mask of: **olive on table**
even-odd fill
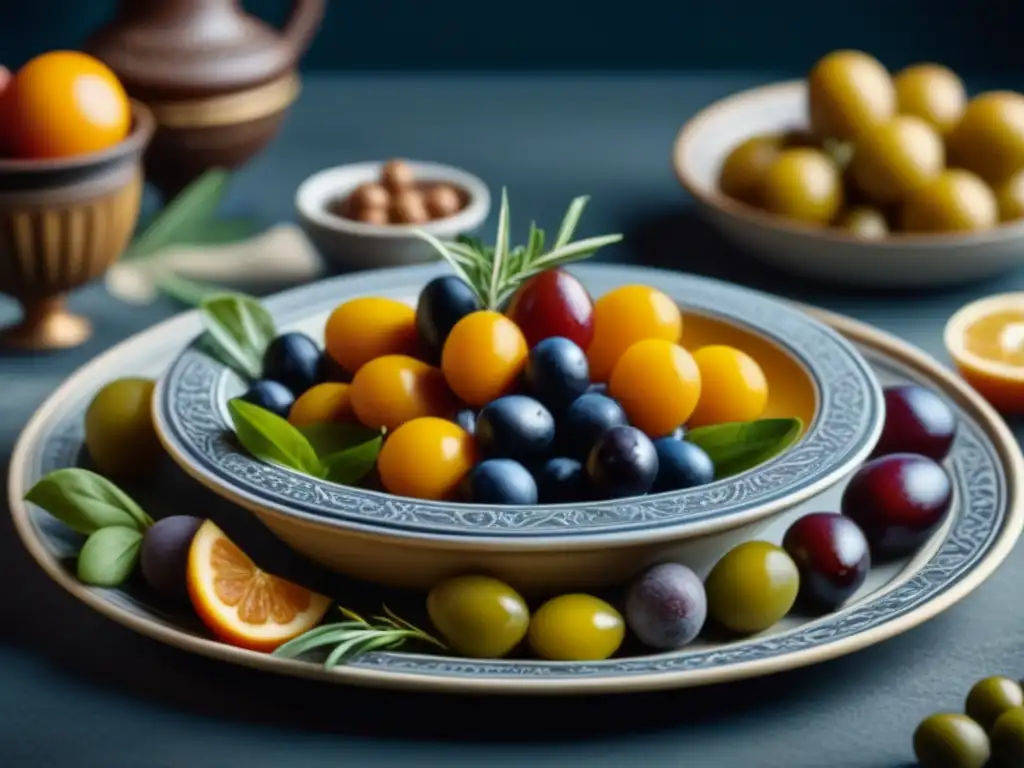
[[[539,658],[555,661],[596,661],[606,659],[613,655],[622,644],[625,633],[625,623],[620,613],[605,601],[587,594],[567,594],[547,600],[536,612],[530,622],[528,638],[531,649]]]
[[[885,404],[885,420],[882,433],[873,453],[873,457],[897,453],[914,453],[926,456],[936,461],[943,461],[949,453],[956,435],[957,419],[952,407],[931,389],[915,384],[905,384],[886,387],[883,392]]]
[[[765,210],[784,217],[810,224],[823,225],[832,221],[841,209],[844,201],[844,190],[840,170],[831,158],[821,150],[805,148],[783,150],[767,170],[763,184],[764,206]]]
[[[493,401],[482,408],[476,419],[476,440],[482,455],[493,458],[509,458],[525,462],[530,462],[544,457],[551,447],[555,436],[555,421],[550,411],[536,399],[522,395],[507,395]]]
[[[1019,706],[1008,710],[999,717],[992,728],[989,735],[991,752],[991,757],[993,768],[1017,768],[1024,764],[1024,707]]]
[[[475,466],[462,482],[462,494],[465,500],[471,503],[503,505],[532,505],[538,502],[538,489],[536,481],[529,471],[520,463],[511,459],[496,458],[485,460]]]
[[[804,606],[820,612],[827,612],[835,609],[845,602],[863,585],[870,568],[870,554],[868,542],[860,528],[849,518],[837,513],[827,512],[815,512],[803,516],[790,525],[784,536],[783,547],[796,564],[800,575],[798,599]]]
[[[426,284],[418,296],[415,314],[415,323],[420,342],[426,352],[434,362],[439,362],[444,343],[452,329],[462,318],[481,309],[480,301],[474,292],[466,282],[454,275],[445,275],[433,279]]]
[[[951,508],[953,497],[953,485],[949,474],[940,464],[925,456],[908,453],[897,453],[869,460],[857,470],[844,490],[841,501],[841,511],[859,526],[869,542],[873,559],[879,560],[906,555],[917,549],[938,527]]]
[[[651,491],[657,493],[685,489],[707,484],[713,481],[715,477],[714,463],[705,451],[695,444],[673,434],[656,440],[654,444],[658,459],[658,471]]]
[[[978,681],[971,689],[965,701],[965,713],[990,733],[996,721],[1005,712],[1016,707],[1024,707],[1024,692],[1019,682],[1002,676],[991,676]]]
[[[763,202],[763,184],[767,170],[777,157],[782,148],[781,137],[771,135],[752,137],[742,142],[729,152],[721,168],[718,179],[718,186],[723,194],[733,199],[754,207],[760,207]]]
[[[290,332],[278,336],[269,343],[264,353],[262,362],[263,378],[277,382],[288,388],[297,398],[316,383],[321,360],[321,351],[315,341],[307,335],[299,332]]]
[[[947,138],[947,143],[951,165],[973,172],[990,185],[998,187],[1011,176],[1024,168],[1024,95],[1007,91],[993,91],[980,94],[969,101],[960,120]]]
[[[1024,169],[1013,175],[995,190],[1000,222],[1012,221],[1024,218]]]
[[[140,476],[152,467],[163,453],[153,424],[151,414],[152,400],[155,382],[147,378],[129,377],[108,382],[94,396],[86,411],[84,419],[84,442],[92,462],[99,473],[123,478]]]
[[[557,439],[560,449],[565,455],[582,461],[586,460],[592,448],[603,434],[613,427],[628,425],[628,420],[624,410],[618,402],[602,393],[596,392],[587,392],[575,400],[560,418],[557,427]]]
[[[938,713],[928,717],[920,723],[913,735],[913,748],[920,768],[984,768],[990,757],[990,743],[984,729],[973,720],[965,715],[954,713]]]
[[[963,232],[989,229],[997,224],[999,218],[998,203],[994,192],[982,179],[972,172],[957,168],[952,168],[943,172],[910,195],[903,205],[901,220],[902,229],[908,232],[927,233]]]
[[[899,202],[940,174],[945,166],[945,150],[940,135],[922,119],[907,115],[900,115],[866,133],[858,139],[849,168],[850,178],[867,199],[877,205],[887,205]]]
[[[807,77],[808,107],[812,131],[818,137],[845,140],[853,140],[888,120],[896,113],[897,95],[892,79],[885,67],[875,58],[863,52],[852,50],[838,50],[828,54],[815,63]]]
[[[630,426],[616,426],[608,430],[593,447],[587,460],[586,467],[588,479],[601,497],[609,499],[643,495],[651,489],[658,473],[658,455],[651,440],[640,430]]]
[[[646,645],[659,650],[671,650],[681,648],[694,640],[703,628],[707,615],[707,600],[703,583],[691,569],[679,563],[663,563],[649,568],[634,579],[628,590],[625,608],[627,625],[636,637]]]
[[[539,503],[546,504],[579,502],[588,500],[592,494],[585,469],[579,461],[566,457],[556,457],[547,460],[538,471],[536,477]]]
[[[713,567],[705,582],[709,616],[726,629],[741,635],[749,635],[768,629],[789,613],[796,600],[801,585],[798,567],[784,549],[766,541],[748,541],[737,546],[724,555]]]
[[[942,135],[948,135],[960,120],[967,102],[966,90],[960,77],[949,68],[938,64],[927,63],[910,66],[896,74],[893,79],[897,96],[898,107],[901,114],[915,116],[926,121]]]
[[[435,586],[427,595],[427,609],[431,622],[447,644],[457,653],[471,658],[502,658],[513,650],[525,636],[530,622],[529,610],[523,598],[511,587],[498,579],[481,575],[464,575],[449,579]]]
[[[835,227],[845,230],[851,234],[860,238],[872,240],[885,238],[889,233],[889,224],[884,214],[876,208],[865,205],[849,207],[838,217]]]
[[[552,412],[562,412],[590,387],[589,366],[585,351],[570,339],[563,337],[548,337],[540,341],[531,349],[524,371],[524,381],[529,392]]]
[[[156,521],[144,534],[140,550],[140,569],[146,583],[158,594],[168,599],[184,604],[189,601],[186,579],[187,562],[192,540],[203,522],[200,518],[187,515],[174,515]]]

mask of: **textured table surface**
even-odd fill
[[[1024,610],[1019,599],[1024,555],[1019,549],[991,579],[962,603],[922,627],[855,655],[811,668],[750,682],[674,693],[580,701],[448,698],[373,693],[279,678],[194,657],[133,634],[85,608],[49,581],[26,555],[6,515],[0,522],[0,582],[5,586],[0,621],[0,765],[16,768],[188,768],[361,766],[616,766],[625,764],[805,768],[878,768],[911,763],[910,734],[921,716],[940,708],[957,708],[970,683],[986,674],[1024,674]],[[238,176],[224,208],[277,220],[291,220],[294,188],[305,176],[326,165],[400,155],[457,164],[477,172],[495,190],[508,186],[516,235],[521,235],[530,216],[553,228],[573,195],[592,194],[580,234],[621,231],[627,239],[603,257],[722,277],[852,315],[906,339],[945,360],[940,328],[957,306],[986,293],[1024,288],[1024,271],[957,290],[926,294],[842,293],[770,271],[724,245],[696,219],[669,166],[669,150],[679,125],[706,103],[737,89],[767,81],[765,77],[485,77],[310,79],[278,141]],[[170,300],[140,309],[120,304],[95,285],[76,294],[72,305],[93,317],[97,335],[81,349],[43,357],[0,355],[0,451],[5,463],[27,417],[70,372],[112,344],[179,310]],[[1,303],[0,321],[14,316],[14,306]]]

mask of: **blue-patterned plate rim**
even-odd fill
[[[827,326],[772,296],[712,279],[650,269],[587,265],[571,270],[597,295],[619,285],[641,282],[655,285],[685,306],[686,311],[710,315],[744,327],[788,350],[808,371],[818,393],[818,412],[801,440],[783,454],[746,473],[698,488],[623,500],[583,504],[496,508],[479,505],[420,501],[326,482],[251,458],[229,438],[229,424],[223,409],[223,392],[235,374],[203,351],[196,336],[176,359],[158,385],[153,416],[166,448],[186,471],[207,486],[239,504],[330,525],[342,525],[399,536],[506,541],[555,539],[581,546],[595,537],[615,536],[617,540],[678,535],[680,526],[701,534],[761,517],[811,496],[842,478],[870,453],[881,429],[885,408],[877,378],[855,347]],[[331,310],[341,299],[368,294],[413,296],[428,279],[444,272],[444,265],[431,265],[335,278],[272,296],[264,302],[281,326]]]
[[[984,582],[1012,550],[1024,525],[1024,456],[1002,419],[973,391],[936,362],[908,344],[855,321],[824,313],[818,315],[857,340],[875,357],[923,383],[938,387],[960,413],[962,426],[951,456],[959,503],[956,517],[945,529],[942,539],[919,567],[847,609],[786,632],[719,647],[581,664],[532,661],[479,661],[400,653],[375,653],[328,671],[316,663],[287,660],[224,645],[159,608],[139,601],[122,591],[93,588],[81,584],[60,560],[66,553],[52,534],[52,527],[61,525],[43,511],[22,501],[25,490],[45,471],[74,462],[80,443],[80,416],[92,391],[129,357],[157,359],[170,348],[166,339],[177,331],[179,339],[199,326],[193,312],[131,338],[75,373],[35,414],[15,445],[9,472],[9,500],[15,527],[30,553],[51,578],[83,602],[124,626],[184,650],[267,671],[335,682],[402,689],[511,694],[615,693],[694,686],[773,673],[838,657],[901,633],[942,612]]]

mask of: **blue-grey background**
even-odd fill
[[[306,69],[333,70],[720,70],[727,69],[804,71],[818,56],[837,47],[857,47],[873,53],[894,69],[921,60],[939,60],[965,74],[1024,71],[1024,59],[1016,54],[1019,31],[1024,25],[1024,4],[965,0],[774,0],[641,0],[593,2],[589,0],[518,0],[514,3],[473,0],[331,0],[322,30],[304,62]],[[85,35],[113,13],[115,0],[34,0],[30,2],[8,2],[0,15],[0,61],[11,67],[46,49],[77,46]],[[244,7],[277,23],[286,15],[290,0],[248,0]],[[134,4],[162,0],[126,0]]]

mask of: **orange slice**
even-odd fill
[[[291,582],[261,571],[212,521],[207,520],[200,526],[190,546],[186,576],[188,592],[196,613],[213,634],[229,644],[253,650],[268,652],[319,624],[331,604],[331,600]]]
[[[1006,413],[1024,413],[1024,293],[1008,293],[987,297],[968,304],[956,312],[947,323],[944,334],[945,345],[961,376],[999,410]]]

